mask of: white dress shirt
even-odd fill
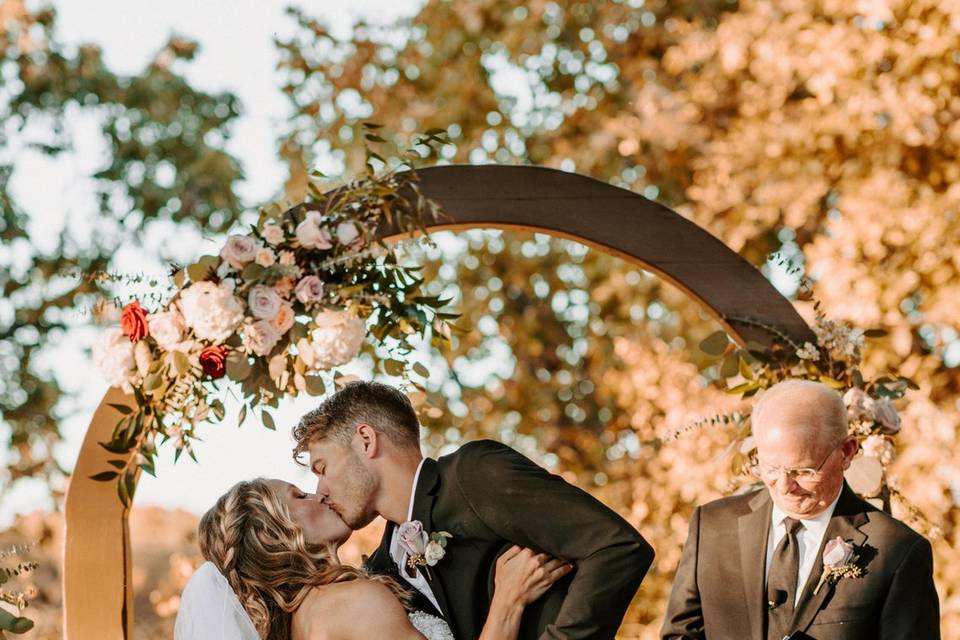
[[[802,527],[797,533],[797,538],[799,554],[798,575],[798,580],[795,593],[795,605],[797,604],[807,581],[817,560],[816,556],[839,498],[839,492],[836,499],[822,512],[813,518],[800,520]],[[783,520],[788,516],[774,503],[772,510],[771,525],[766,549],[765,572],[765,583],[769,575],[770,567],[774,551],[786,532]]]
[[[390,555],[398,567],[400,575],[412,586],[428,598],[435,607],[437,611],[443,613],[427,581],[418,568],[413,577],[409,576],[406,570],[407,553],[400,544],[398,533],[398,526],[394,526],[390,544]],[[420,473],[425,460],[423,458],[417,468],[411,489],[408,510],[407,521],[412,520],[413,516],[414,497]]]

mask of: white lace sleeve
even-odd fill
[[[260,637],[239,601],[224,577],[212,563],[206,561],[190,578],[183,592],[175,624],[174,636],[175,640],[219,640],[227,638],[239,640],[260,640]]]
[[[427,640],[455,640],[455,639],[447,623],[442,619],[421,611],[416,611],[409,614],[409,618],[411,623],[417,631],[424,635]]]

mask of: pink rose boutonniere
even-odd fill
[[[398,532],[399,543],[407,554],[407,567],[413,571],[418,567],[423,567],[427,574],[428,578],[432,579],[429,569],[445,556],[447,541],[454,536],[450,533],[443,531],[429,534],[423,530],[422,523],[416,519],[399,525]]]
[[[855,563],[858,559],[853,545],[845,541],[839,536],[826,542],[823,557],[823,572],[814,591],[815,596],[828,579],[832,585],[844,577],[857,578],[862,577],[862,569]]]

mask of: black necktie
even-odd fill
[[[789,627],[793,617],[799,565],[799,550],[796,534],[803,526],[800,521],[787,517],[783,521],[786,532],[774,550],[767,581],[767,610],[768,614],[766,640],[780,640],[789,634]]]

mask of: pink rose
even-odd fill
[[[305,220],[298,225],[296,229],[296,236],[301,246],[305,248],[324,249],[330,249],[332,246],[330,233],[322,224],[322,216],[315,212],[309,212]]]
[[[854,553],[854,549],[853,545],[845,541],[839,536],[826,542],[823,557],[823,563],[826,568],[836,569],[849,563],[852,558]]]
[[[410,555],[424,555],[429,539],[428,535],[424,532],[420,521],[415,520],[406,522],[400,525],[398,529],[398,536],[400,543]]]
[[[250,291],[248,297],[248,303],[251,313],[257,318],[265,320],[272,320],[277,314],[282,304],[282,300],[274,289],[266,285],[256,285]]]
[[[323,282],[316,275],[308,275],[300,280],[297,284],[295,290],[295,295],[300,302],[307,304],[321,300],[324,292]]]
[[[227,242],[220,252],[220,257],[231,265],[238,272],[242,270],[245,264],[252,262],[255,258],[256,254],[260,247],[260,243],[254,238],[244,235],[232,235],[228,237]]]
[[[901,420],[896,410],[888,398],[880,398],[874,402],[874,408],[875,420],[880,429],[881,433],[892,435],[899,432]]]

